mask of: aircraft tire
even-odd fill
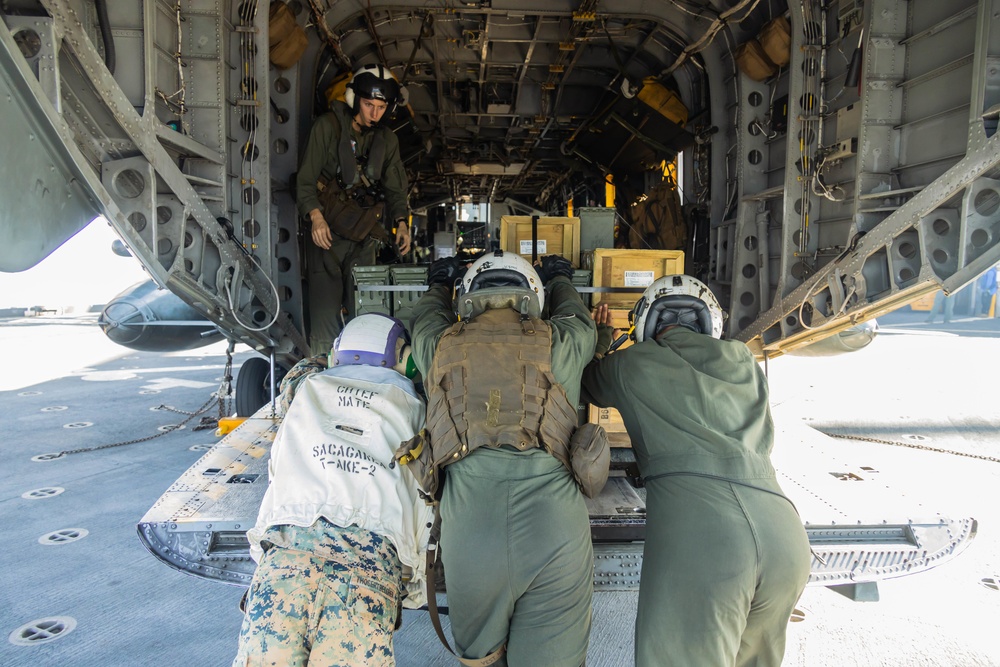
[[[251,416],[270,400],[269,364],[268,360],[260,357],[251,357],[242,364],[237,375],[235,391],[235,409],[238,416],[245,417]]]

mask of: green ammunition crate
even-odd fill
[[[576,269],[571,280],[572,284],[576,287],[590,287],[592,283],[592,271]],[[591,304],[591,293],[581,293],[580,295],[586,305],[589,308]]]
[[[388,285],[390,266],[357,266],[352,269],[355,286],[355,311],[358,315],[368,313],[383,313],[391,316],[391,300],[390,293],[383,289],[372,289],[375,287]]]
[[[392,266],[390,272],[390,280],[392,285],[409,286],[427,285],[428,266]],[[419,291],[400,291],[392,293],[393,315],[402,322],[409,331],[413,307],[425,292]]]

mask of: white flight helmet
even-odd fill
[[[652,283],[644,292],[628,316],[634,327],[632,336],[637,343],[652,338],[666,326],[675,325],[684,327],[696,332],[710,335],[715,338],[721,338],[725,315],[717,299],[705,284],[690,276],[681,274],[661,277]]]
[[[464,317],[471,317],[471,302],[463,309],[463,297],[467,301],[470,294],[480,292],[485,296],[494,297],[487,307],[499,306],[504,295],[512,294],[528,298],[530,314],[536,317],[540,316],[545,294],[543,283],[536,271],[528,261],[516,253],[499,251],[486,253],[474,261],[465,272],[456,297],[459,314]],[[516,304],[510,303],[518,309]]]
[[[392,369],[401,362],[403,350],[409,338],[402,322],[395,318],[379,313],[367,313],[358,316],[348,322],[334,343],[330,356],[329,366],[364,365],[388,368]]]

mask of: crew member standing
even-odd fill
[[[631,313],[635,345],[592,362],[583,375],[583,400],[620,410],[647,490],[646,534],[635,635],[636,666],[711,667],[738,666],[779,667],[784,651],[787,622],[810,574],[809,542],[798,514],[777,483],[770,458],[774,438],[766,379],[749,349],[741,342],[720,340],[724,314],[708,287],[688,275],[660,277],[644,292]],[[605,305],[594,314],[598,324],[609,324]]]
[[[428,495],[440,498],[441,544],[452,632],[464,664],[563,667],[579,667],[585,659],[591,622],[593,556],[584,493],[594,493],[584,482],[595,477],[571,464],[581,373],[595,351],[596,333],[590,314],[571,283],[572,267],[565,258],[545,257],[538,272],[518,254],[496,250],[475,260],[464,274],[454,303],[451,294],[461,271],[455,258],[440,259],[430,267],[429,289],[414,308],[413,356],[424,375],[428,400],[427,443],[408,443],[398,460],[413,467]],[[607,456],[593,467],[607,477]],[[540,319],[546,301],[551,317]],[[589,452],[585,442],[574,451]]]
[[[381,65],[367,65],[356,71],[345,92],[345,102],[334,101],[330,112],[318,118],[312,129],[297,177],[297,197],[299,212],[310,221],[310,241],[306,251],[311,350],[314,355],[327,353],[341,328],[341,308],[346,306],[349,320],[355,314],[351,280],[353,266],[375,264],[377,242],[391,242],[384,226],[388,220],[396,227],[395,242],[401,255],[410,250],[407,198],[408,183],[395,134],[379,122],[400,101],[401,88],[391,72]]]

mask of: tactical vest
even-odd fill
[[[328,179],[335,176],[338,182],[344,190],[349,191],[360,185],[367,188],[379,183],[381,179],[383,165],[385,160],[386,144],[384,134],[387,130],[381,127],[370,130],[373,135],[366,154],[357,155],[350,130],[352,118],[341,116],[341,131],[337,149],[338,165],[338,174],[325,174]]]
[[[460,321],[444,333],[439,341],[425,387],[428,397],[426,428],[430,440],[433,486],[437,487],[440,468],[466,457],[477,448],[509,446],[522,451],[537,447],[543,448],[563,463],[570,472],[569,443],[577,424],[577,413],[551,372],[551,327],[539,318],[524,318],[512,309],[486,310],[472,321]]]
[[[329,164],[322,170],[317,184],[318,198],[322,208],[324,218],[332,231],[339,236],[357,242],[363,241],[370,235],[387,244],[391,244],[391,240],[383,225],[384,195],[380,181],[386,148],[383,128],[375,129],[367,154],[363,156],[356,156],[350,129],[351,118],[340,114],[341,130],[337,151],[339,166],[335,174],[330,173]]]

